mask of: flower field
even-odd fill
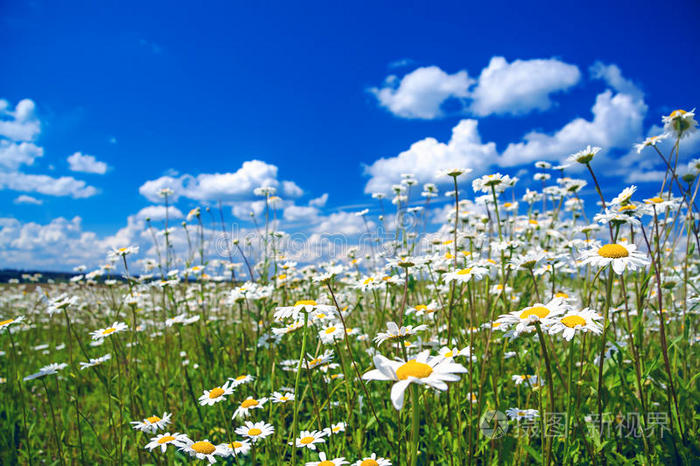
[[[700,227],[697,200],[700,160],[679,164],[685,138],[697,129],[693,112],[678,110],[663,118],[664,134],[642,141],[636,149],[666,162],[666,174],[655,195],[644,199],[634,186],[614,186],[617,196],[605,197],[596,177],[599,147],[583,147],[560,166],[537,161],[535,178],[541,190],[518,190],[518,178],[498,173],[472,177],[468,168],[441,167],[446,190],[404,174],[393,188],[393,196],[373,195],[376,209],[357,212],[368,229],[361,239],[331,254],[291,254],[275,210],[277,194],[266,185],[255,189],[266,208],[253,238],[237,239],[214,205],[194,209],[181,224],[168,220],[147,223],[153,242],[149,251],[127,244],[112,251],[100,269],[82,269],[68,283],[49,282],[33,275],[0,286],[0,464],[168,464],[199,463],[386,466],[391,465],[551,464],[697,464],[700,453],[699,328]],[[446,220],[437,231],[426,231],[424,219],[433,198],[449,196]],[[670,154],[658,149],[661,138],[674,142]],[[585,185],[596,189],[593,198],[579,196]],[[160,191],[167,210],[173,191]]]

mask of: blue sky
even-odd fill
[[[228,2],[16,2],[3,4],[0,20],[3,71],[0,75],[0,118],[9,129],[0,130],[0,223],[0,266],[35,266],[65,271],[81,261],[96,263],[99,257],[85,253],[66,263],[67,253],[137,241],[138,213],[154,203],[153,187],[194,177],[176,204],[181,212],[224,199],[230,220],[234,204],[242,212],[253,209],[254,196],[221,185],[233,183],[240,187],[260,181],[277,184],[290,209],[286,216],[293,225],[312,217],[310,224],[329,228],[352,221],[336,214],[372,202],[366,191],[387,186],[401,172],[412,172],[426,183],[440,162],[472,165],[476,174],[497,171],[522,174],[536,160],[561,160],[583,143],[588,130],[591,144],[603,146],[602,179],[611,196],[631,182],[644,194],[658,188],[658,177],[641,175],[661,168],[652,153],[630,154],[632,143],[659,132],[660,117],[676,108],[692,109],[700,100],[695,78],[700,67],[697,2],[677,2],[671,7],[653,2],[577,2],[492,4],[488,2],[357,2],[341,4],[337,2],[249,2],[257,5]],[[551,154],[525,137],[532,131]],[[456,126],[463,138],[446,147]],[[397,156],[425,138],[433,138],[401,157]],[[684,156],[692,156],[700,145],[693,140]],[[211,178],[212,173],[237,175]],[[615,112],[633,116],[617,119]],[[328,192],[325,206],[319,197]]]

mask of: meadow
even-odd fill
[[[638,150],[664,160],[667,172],[654,197],[641,198],[634,186],[619,186],[615,198],[605,198],[596,178],[598,147],[586,147],[559,165],[537,161],[534,177],[542,189],[519,191],[517,178],[497,173],[471,177],[469,168],[442,167],[447,190],[404,174],[390,196],[373,195],[378,208],[356,214],[372,220],[358,245],[348,243],[342,254],[305,261],[305,251],[290,254],[275,208],[278,197],[271,186],[255,189],[266,206],[254,238],[235,238],[216,205],[192,209],[185,222],[148,222],[154,245],[149,252],[127,244],[111,252],[102,267],[82,270],[69,282],[39,283],[41,276],[28,276],[0,287],[0,463],[5,464],[174,464],[189,463],[331,465],[622,464],[698,464],[700,411],[698,318],[700,264],[699,213],[696,203],[700,159],[681,164],[684,138],[697,128],[693,112],[678,110],[663,118],[665,134],[639,143]],[[431,199],[450,198],[444,222],[437,231],[425,231]],[[586,185],[599,195],[585,203],[579,194]],[[659,151],[658,142],[664,138],[675,142],[670,153]],[[173,247],[175,234],[187,239],[185,247]],[[165,188],[161,193],[166,207],[173,192]],[[103,278],[108,273],[121,274],[121,280]]]

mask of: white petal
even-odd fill
[[[391,395],[391,399],[395,409],[399,410],[403,407],[404,399],[404,392],[411,382],[410,380],[401,380],[396,383],[392,386]]]

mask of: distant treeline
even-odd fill
[[[23,277],[29,276],[38,277],[38,280],[30,282],[42,283],[46,283],[50,280],[57,282],[67,282],[73,277],[82,274],[75,272],[59,272],[31,270],[0,269],[0,283],[8,283],[10,280],[15,279],[23,283],[28,283],[31,281]],[[122,281],[124,280],[121,275],[111,274],[106,274],[97,278],[98,283],[111,279]]]

